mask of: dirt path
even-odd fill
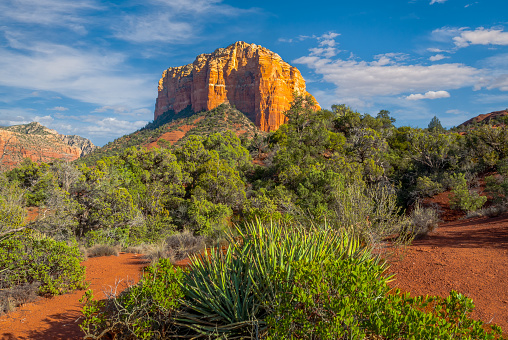
[[[413,295],[432,295],[447,296],[452,289],[464,294],[474,300],[476,307],[472,317],[483,321],[495,323],[502,327],[504,332],[508,332],[508,214],[494,218],[479,218],[467,220],[449,222],[440,226],[433,232],[424,238],[414,241],[403,258],[393,261],[390,270],[398,275],[392,285],[398,287],[404,291],[409,291]]]
[[[76,291],[76,292],[48,299],[41,299],[35,302],[19,307],[17,311],[0,317],[0,340],[42,340],[59,339],[63,340],[76,339],[82,339],[83,335],[79,327],[79,322],[81,306],[79,300],[83,295],[85,291]],[[141,270],[146,264],[141,255],[131,254],[121,254],[117,257],[113,256],[93,258],[81,263],[87,267],[87,281],[91,282],[90,288],[94,290],[95,296],[100,299],[105,298],[104,291],[108,291],[118,283],[118,291],[125,289],[127,281],[137,282],[140,278]]]

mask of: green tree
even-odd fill
[[[436,117],[438,116],[434,116],[431,120],[429,124],[428,123],[428,128],[429,132],[434,133],[443,133],[446,131],[442,126],[440,120]]]

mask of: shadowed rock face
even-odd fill
[[[11,169],[17,166],[22,162],[24,158],[29,158],[33,161],[38,163],[43,162],[48,162],[55,158],[70,161],[74,160],[92,151],[97,147],[91,143],[91,141],[82,137],[73,135],[69,136],[59,134],[55,131],[47,128],[36,122],[26,124],[0,128],[0,170],[6,170]]]
[[[164,71],[158,87],[158,96],[155,109],[154,120],[165,112],[172,110],[177,113],[190,106],[194,112],[212,109],[223,103],[229,103],[245,114],[263,131],[274,131],[287,119],[282,113],[289,109],[292,101],[294,92],[307,96],[305,82],[298,69],[288,64],[277,54],[260,46],[243,42],[237,42],[225,48],[220,48],[210,54],[202,54],[197,57],[194,63],[179,67],[170,68]]]

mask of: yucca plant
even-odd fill
[[[263,334],[266,329],[265,319],[271,302],[278,293],[289,290],[287,286],[294,274],[293,265],[299,261],[319,261],[331,255],[336,258],[354,257],[362,262],[366,261],[379,265],[379,258],[373,258],[368,248],[362,248],[357,238],[351,233],[331,229],[326,226],[306,228],[300,225],[288,225],[276,223],[264,224],[258,220],[236,229],[236,235],[229,233],[230,244],[224,251],[212,250],[202,256],[193,258],[191,268],[182,285],[185,297],[183,304],[186,308],[178,318],[178,324],[192,329],[202,336],[226,336],[230,339],[239,338],[256,338],[255,334]],[[286,277],[281,280],[280,273],[284,273]],[[274,280],[277,274],[279,279]]]

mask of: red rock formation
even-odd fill
[[[212,109],[223,103],[229,103],[245,114],[263,131],[269,131],[276,130],[287,119],[282,113],[289,109],[292,101],[294,92],[307,96],[305,82],[298,69],[288,64],[277,54],[260,46],[243,42],[237,42],[225,48],[220,48],[211,54],[202,54],[197,57],[194,63],[179,67],[175,67],[165,70],[159,83],[154,119],[169,110],[173,110],[177,113],[190,106],[194,112]]]
[[[485,114],[481,114],[468,120],[460,125],[461,126],[467,126],[471,124],[482,122],[486,123],[490,122],[490,120],[508,115],[508,110],[503,110],[501,111],[497,111]]]
[[[60,159],[72,161],[89,152],[97,148],[88,140],[78,136],[71,136],[61,135],[54,131],[43,126],[36,122],[29,124],[0,128],[0,170],[8,170],[14,168],[20,164],[24,158],[29,158],[33,161],[38,163],[43,162],[48,162],[54,159]]]

